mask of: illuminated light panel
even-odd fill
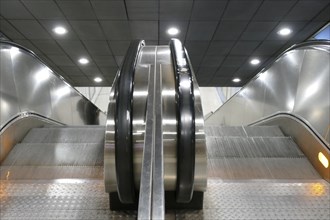
[[[288,28],[283,28],[276,33],[282,36],[286,36],[291,34],[292,32],[292,30]]]
[[[319,152],[318,154],[318,158],[322,165],[326,168],[330,167],[329,166],[329,161],[328,160],[322,152]]]
[[[234,78],[232,81],[236,83],[240,82],[241,80],[238,78]]]
[[[99,83],[103,81],[103,79],[99,77],[95,77],[94,80],[95,82]]]
[[[54,33],[58,34],[59,35],[63,35],[67,33],[67,31],[64,27],[60,26],[58,26],[53,29]]]
[[[77,61],[79,61],[79,63],[84,64],[88,64],[89,62],[90,61],[86,58],[81,58]]]
[[[260,60],[256,58],[254,59],[253,59],[249,62],[253,65],[258,65],[260,62]]]
[[[180,32],[179,31],[177,28],[173,27],[171,29],[170,27],[167,31],[168,34],[172,36],[176,35]]]

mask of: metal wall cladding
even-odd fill
[[[329,89],[330,67],[330,47],[323,45],[298,47],[285,53],[272,64],[268,69],[261,73],[250,82],[206,120],[206,124],[239,125],[246,125],[279,112],[285,112],[290,113],[306,120],[325,140],[329,142],[329,134],[327,134],[330,125],[329,120],[330,93]]]
[[[8,42],[1,42],[0,46],[1,62],[1,83],[0,96],[1,106],[0,110],[1,116],[1,128],[15,116],[22,112],[33,112],[65,124],[72,125],[99,124],[105,124],[105,115],[93,104],[63,80],[58,77],[57,75],[30,52],[15,45]]]

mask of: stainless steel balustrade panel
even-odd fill
[[[19,52],[15,57],[12,57],[12,64],[13,72],[15,80],[15,85],[17,92],[19,105],[21,111],[31,111],[36,112],[44,116],[51,118],[52,114],[51,101],[49,87],[50,89],[50,75],[52,74],[50,69],[38,61],[32,56],[30,56],[23,52]]]
[[[310,123],[326,140],[329,144],[330,136],[330,114],[329,110],[330,94],[329,86],[330,84],[330,53],[325,52],[321,53],[319,51],[311,50],[306,50],[303,64],[301,69],[299,81],[299,85],[297,91],[296,100],[293,112],[298,115],[302,117]]]
[[[259,80],[264,84],[266,91],[264,102],[264,107],[263,116],[269,115],[277,111],[292,112],[294,106],[300,71],[304,57],[305,51],[303,50],[296,50],[298,51],[286,53],[282,58],[275,61],[271,68],[264,73],[260,74],[257,80]]]
[[[18,102],[18,98],[15,86],[14,76],[12,66],[12,58],[13,50],[11,53],[11,47],[3,45],[1,45],[0,50],[0,73],[1,71],[0,80],[0,106],[1,104],[0,111],[0,124],[1,126],[7,122],[11,118],[17,114],[20,111]]]
[[[244,125],[249,124],[278,112],[286,112],[297,116],[308,122],[315,131],[328,142],[330,137],[329,131],[330,117],[329,119],[330,94],[329,90],[330,66],[329,62],[330,58],[330,41],[321,43],[312,43],[299,45],[282,54],[277,60],[262,73],[258,75],[222,106],[211,116],[206,120],[206,124],[231,125]]]
[[[88,124],[91,120],[90,115],[87,115],[88,111],[93,112],[98,110],[98,108],[57,75],[31,52],[13,43],[1,41],[0,45],[1,67],[1,88],[0,92],[1,102],[1,127],[19,113],[24,112],[33,112],[65,124],[72,125],[83,125]],[[105,124],[105,115],[101,112],[96,116],[100,124]],[[88,106],[84,110],[80,106]]]
[[[51,76],[50,87],[51,106],[53,113],[53,118],[58,121],[64,121],[68,123],[66,124],[73,124],[72,113],[70,112],[76,112],[76,110],[72,111],[71,101],[71,92],[68,86],[64,84],[63,85],[63,81],[54,76]]]

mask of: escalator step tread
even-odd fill
[[[9,154],[3,162],[1,166],[7,166],[11,165],[20,166],[99,166],[103,165],[103,151],[104,153],[103,145],[99,143],[33,143],[22,143],[16,145]]]
[[[100,143],[104,141],[105,130],[99,127],[93,128],[83,128],[65,127],[61,127],[57,128],[53,127],[51,128],[37,128],[31,129],[25,137],[22,142],[25,143]]]
[[[304,155],[295,143],[290,137],[239,137],[207,137],[206,139],[209,158],[228,157],[252,158],[261,157],[304,157]]]

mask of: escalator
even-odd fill
[[[154,216],[153,210],[157,209],[156,219],[321,219],[330,219],[330,199],[329,168],[322,168],[318,160],[313,159],[317,153],[329,154],[327,135],[319,135],[329,123],[325,117],[317,124],[316,116],[324,115],[322,110],[312,114],[299,108],[299,97],[294,99],[296,103],[287,102],[292,111],[281,111],[279,101],[269,103],[271,95],[267,89],[271,87],[254,80],[244,88],[209,118],[204,126],[199,89],[184,47],[176,40],[172,40],[168,46],[147,46],[142,42],[133,42],[112,87],[107,116],[61,79],[57,77],[28,51],[12,43],[1,43],[2,63],[12,63],[18,56],[35,70],[35,75],[46,72],[49,76],[41,81],[33,75],[24,80],[16,73],[23,72],[18,65],[9,65],[13,70],[1,66],[1,103],[8,103],[9,109],[2,108],[1,114],[0,219],[147,219]],[[291,55],[295,52],[303,57],[308,57],[308,50],[327,52],[328,43],[320,51],[317,44],[306,48],[295,47],[282,56],[273,65],[283,68],[305,70],[295,62],[292,68],[280,59],[299,61],[304,60]],[[33,78],[36,82],[24,87],[32,91],[31,97],[20,87],[15,88],[17,82],[31,82]],[[328,109],[329,101],[326,96],[320,110]],[[184,187],[181,201],[177,200],[179,187]],[[191,178],[180,183],[178,177],[181,168],[181,178]],[[295,87],[301,93],[300,84],[296,82]],[[128,172],[119,172],[122,167],[128,168]],[[126,189],[134,191],[135,199],[131,194]],[[18,47],[21,54],[11,48]],[[271,70],[271,74],[283,76]],[[304,75],[296,75],[301,81]],[[266,77],[258,77],[262,82]],[[253,88],[263,88],[260,92]],[[183,153],[178,149],[183,146]],[[316,56],[320,62],[322,57]],[[271,92],[277,92],[272,87]],[[302,120],[303,116],[309,121]]]

